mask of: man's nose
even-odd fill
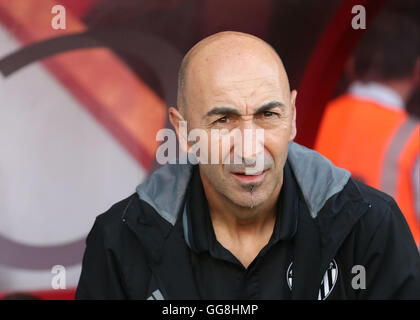
[[[235,137],[234,141],[237,143],[239,142],[239,146],[235,146],[234,150],[235,154],[235,158],[237,157],[242,159],[245,165],[251,165],[255,164],[255,160],[257,156],[262,150],[263,141],[261,141],[261,128],[258,129],[255,125],[252,120],[248,120],[243,122],[236,134],[240,135],[239,137]]]

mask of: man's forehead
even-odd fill
[[[224,65],[223,63],[218,67],[199,66],[190,77],[191,85],[188,91],[190,98],[195,99],[204,100],[207,102],[225,101],[230,100],[238,103],[242,100],[260,100],[267,96],[275,96],[280,97],[288,94],[288,81],[286,75],[282,75],[278,70],[277,66],[273,65],[269,62],[262,61],[252,58],[247,58],[242,61],[232,61]]]
[[[213,84],[207,87],[207,93],[213,102],[226,102],[230,100],[233,102],[237,102],[238,100],[242,100],[251,102],[253,100],[259,100],[271,97],[281,97],[284,91],[281,86],[279,79],[275,76],[262,76],[260,77],[256,77],[237,79],[214,81]]]

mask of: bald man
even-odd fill
[[[202,40],[187,53],[180,67],[178,89],[178,108],[169,108],[170,120],[176,131],[183,150],[188,156],[195,153],[196,164],[174,164],[163,166],[137,187],[136,192],[98,216],[89,235],[76,297],[80,299],[310,299],[371,299],[420,298],[420,258],[406,222],[394,200],[387,195],[353,180],[348,171],[338,168],[320,154],[292,142],[296,135],[296,91],[290,91],[287,75],[280,59],[270,45],[251,35],[235,32],[222,32]],[[197,132],[208,138],[199,140],[200,153],[196,152],[197,141],[190,141],[190,132]]]

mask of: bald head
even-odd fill
[[[227,31],[214,34],[202,40],[189,50],[183,60],[179,71],[178,86],[178,96],[177,103],[181,114],[185,117],[187,113],[187,109],[193,95],[202,93],[200,86],[212,85],[208,82],[215,81],[223,81],[227,79],[234,81],[246,80],[247,76],[260,76],[259,68],[264,72],[266,68],[271,69],[274,76],[278,76],[282,89],[287,96],[290,92],[288,78],[281,60],[273,48],[266,42],[252,35],[238,32]]]

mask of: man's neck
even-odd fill
[[[205,194],[209,205],[209,211],[213,227],[217,241],[237,258],[246,269],[249,266],[261,250],[269,241],[273,233],[277,214],[277,203],[282,185],[282,179],[270,196],[266,201],[251,208],[238,206],[229,199],[217,192],[200,170],[200,174],[204,189]]]

